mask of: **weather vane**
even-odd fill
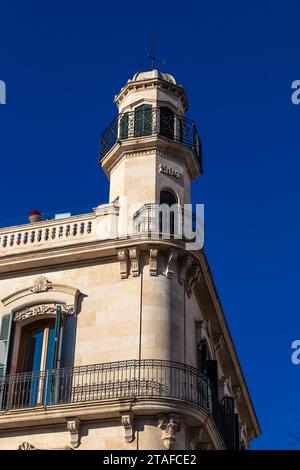
[[[166,62],[166,61],[164,58],[163,60],[156,58],[155,54],[156,44],[156,36],[154,32],[152,34],[152,51],[150,52],[143,52],[143,56],[144,55],[151,60],[151,69],[153,70],[155,69],[155,65],[158,64],[162,66],[164,66]],[[147,66],[146,65],[141,63],[140,65],[147,68]]]

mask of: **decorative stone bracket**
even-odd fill
[[[189,436],[189,446],[191,450],[198,450],[198,447],[200,443],[204,433],[204,429],[201,427],[197,428],[190,428],[188,436]]]
[[[130,413],[122,415],[121,420],[122,425],[124,426],[125,434],[125,440],[127,443],[131,443],[134,439],[134,417],[132,413]]]
[[[120,271],[121,279],[125,279],[128,278],[128,273],[129,269],[128,262],[128,250],[126,249],[121,249],[119,250],[118,251],[118,259],[120,263]]]
[[[129,255],[131,262],[131,273],[133,276],[134,277],[138,277],[140,273],[140,259],[139,248],[137,247],[131,247],[133,248],[129,248]]]
[[[167,263],[164,275],[165,274],[167,278],[172,279],[174,275],[174,273],[177,267],[177,263],[178,255],[177,251],[173,250],[169,250],[168,255]]]
[[[130,271],[133,277],[138,277],[140,273],[140,255],[138,247],[132,247],[128,249],[125,248],[118,250],[118,259],[120,263],[120,271],[121,279],[125,279],[128,278]]]
[[[80,427],[81,423],[79,419],[77,418],[67,418],[67,429],[70,433],[71,437],[70,443],[72,448],[77,448],[80,444]]]
[[[162,431],[162,438],[164,445],[167,449],[171,449],[173,445],[176,440],[176,433],[180,431],[180,419],[177,415],[171,414],[167,415],[162,415],[158,416],[158,426]]]
[[[158,262],[158,255],[159,251],[158,248],[154,247],[152,247],[150,248],[149,257],[149,272],[150,276],[157,276]]]

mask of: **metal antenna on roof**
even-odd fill
[[[151,63],[151,70],[153,70],[155,69],[155,65],[158,64],[162,66],[164,66],[166,62],[166,61],[164,58],[163,60],[156,58],[155,54],[156,46],[156,35],[154,31],[152,34],[152,48],[151,52],[143,52],[143,55],[150,59]],[[148,68],[146,65],[142,64],[139,65],[143,65],[141,66]]]

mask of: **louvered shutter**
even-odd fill
[[[12,326],[12,314],[3,315],[2,319],[0,333],[0,409],[3,409],[5,402],[5,398],[7,387],[5,380],[5,376],[7,372],[8,365],[9,351],[11,334]]]
[[[209,377],[212,388],[212,389],[214,392],[216,398],[218,401],[218,394],[219,396],[218,389],[218,362],[215,360],[208,360],[207,363],[207,376]]]
[[[12,325],[12,314],[3,315],[2,319],[0,333],[0,378],[6,375],[7,371],[10,340]]]

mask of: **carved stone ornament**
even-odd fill
[[[157,276],[158,260],[158,252],[159,252],[158,248],[152,247],[151,246],[150,251],[149,268],[149,272],[150,276]]]
[[[215,346],[216,354],[220,353],[225,345],[224,337],[220,334],[215,334],[217,335],[213,335],[214,342]]]
[[[134,439],[134,418],[132,413],[130,413],[122,415],[121,420],[122,425],[124,426],[125,434],[125,440],[127,443],[131,443]]]
[[[180,420],[178,416],[176,415],[171,414],[167,415],[160,415],[158,418],[158,426],[162,431],[162,438],[165,448],[170,449],[171,449],[176,439],[176,433],[179,432],[180,428]]]
[[[193,262],[193,257],[190,255],[188,255],[183,261],[181,270],[179,278],[179,283],[182,284],[187,281],[187,274],[190,269],[191,269]]]
[[[186,278],[186,285],[187,293],[189,297],[191,296],[194,284],[201,278],[201,271],[199,263],[195,264],[194,264],[188,272]]]
[[[71,437],[71,447],[73,448],[77,448],[80,444],[80,427],[81,421],[77,418],[68,418],[67,421],[67,429],[70,433]]]
[[[134,277],[138,277],[140,273],[140,265],[139,248],[135,247],[131,247],[133,248],[129,248],[129,255],[131,262],[131,273],[133,276]]]
[[[165,274],[167,278],[172,279],[177,266],[178,253],[176,251],[172,250],[171,249],[168,253],[168,257],[167,264],[165,271]]]
[[[57,306],[56,304],[40,304],[42,305],[37,305],[25,308],[25,309],[15,312],[14,317],[14,321],[21,321],[34,316],[50,314],[55,314]],[[62,313],[65,316],[73,315],[75,312],[75,305],[61,305]]]
[[[118,250],[118,259],[120,263],[120,271],[121,279],[129,278],[128,277],[128,250],[126,249],[122,249]]]
[[[18,448],[18,450],[37,450],[37,448],[32,445],[31,444],[27,442],[23,442]]]
[[[51,290],[51,283],[43,276],[39,276],[36,280],[33,287],[32,286],[31,291],[32,293],[36,293],[47,292],[50,288]]]
[[[198,427],[200,428],[190,428],[189,433],[189,446],[191,450],[198,450],[199,446],[200,443],[204,433],[204,431],[202,427]]]

